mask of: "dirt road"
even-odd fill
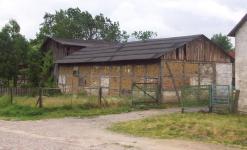
[[[115,122],[138,119],[154,115],[170,113],[180,111],[179,109],[167,109],[165,110],[152,110],[111,115],[101,116],[93,118],[74,118],[56,119],[32,121],[0,121],[0,150],[25,150],[59,150],[63,149],[70,150],[199,150],[206,150],[215,149],[219,150],[224,149],[232,149],[222,145],[208,144],[199,142],[195,142],[178,140],[164,140],[144,138],[130,136],[111,132],[106,129],[110,125]]]

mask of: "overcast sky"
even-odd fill
[[[86,10],[95,15],[101,13],[115,21],[119,21],[121,29],[129,32],[130,33],[136,30],[151,30],[157,32],[159,37],[164,37],[197,34],[204,34],[209,37],[216,33],[222,32],[223,34],[227,34],[235,25],[247,11],[247,0],[0,0],[0,28],[7,23],[9,19],[16,19],[21,27],[21,33],[25,35],[28,38],[34,38],[39,29],[41,23],[42,23],[45,12],[53,13],[57,10],[62,9],[66,9],[70,7],[78,7],[82,10]]]

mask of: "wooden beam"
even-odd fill
[[[200,68],[201,64],[199,62],[198,65],[198,84],[197,95],[197,99],[200,100],[200,92],[201,78],[201,69]]]
[[[212,63],[213,71],[213,84],[216,85],[216,74],[217,76],[216,70],[217,72],[216,67],[216,63],[214,62]]]
[[[90,86],[92,86],[92,72],[93,66],[92,65],[89,66],[90,68],[89,78]],[[92,95],[92,89],[90,89],[90,95]]]
[[[183,81],[183,85],[184,87],[186,83],[185,80],[186,82],[185,73],[185,61],[183,61],[182,66],[182,71]]]
[[[201,84],[201,72],[200,65],[202,64],[198,63],[198,86],[202,85]]]
[[[108,69],[109,73],[108,75],[109,81],[108,94],[111,95],[112,93],[111,94],[112,81],[111,83],[112,78],[110,78],[110,73],[111,73],[113,69],[112,70],[112,65],[110,65],[109,67],[109,71]]]
[[[160,80],[159,78],[160,82],[159,89],[159,94],[158,95],[160,103],[164,98],[163,95],[163,91],[164,87],[163,86],[164,72],[164,61],[163,56],[160,61],[160,78],[159,76]]]
[[[171,71],[169,64],[168,65],[167,61],[165,61],[166,67],[167,68],[172,80],[173,84],[176,94],[178,100],[180,103],[180,98],[176,85],[175,80]]]
[[[133,63],[131,66],[131,86],[135,81],[135,69],[134,71],[135,65]]]
[[[144,64],[144,83],[148,83],[147,82],[147,64]],[[145,84],[144,85],[144,90],[148,89],[147,88],[147,85]],[[146,92],[144,92],[144,93],[146,97]]]
[[[119,96],[121,96],[122,86],[122,65],[118,66],[120,67],[119,72]]]

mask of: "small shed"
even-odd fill
[[[83,48],[96,46],[97,45],[102,45],[100,46],[109,45],[113,43],[101,40],[90,40],[74,39],[70,39],[51,37],[47,37],[43,43],[41,47],[41,50],[45,52],[49,51],[47,50],[52,50],[54,61],[61,59],[64,57],[69,55],[76,51],[77,51]]]
[[[41,46],[41,50],[42,52],[46,52],[50,50],[52,51],[53,59],[54,62],[72,54],[73,53],[87,47],[93,47],[97,45],[103,46],[112,45],[112,44],[113,43],[102,40],[92,40],[74,39],[70,39],[51,37],[47,37]],[[55,63],[54,67],[54,71],[53,69],[55,79],[57,79],[57,66]]]
[[[222,49],[210,40],[205,35],[189,35],[191,36],[186,36],[166,38],[129,42],[121,44],[116,44],[109,46],[99,46],[84,48],[55,62],[59,67],[58,76],[59,76],[58,85],[65,92],[76,92],[83,90],[89,93],[96,93],[98,87],[103,86],[106,88],[104,92],[109,95],[129,95],[133,84],[138,82],[143,83],[157,82],[160,87],[160,99],[165,102],[178,100],[179,90],[186,85],[206,85],[215,84],[232,85],[232,58]]]

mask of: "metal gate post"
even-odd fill
[[[212,112],[212,86],[214,85],[210,85],[209,88],[209,112]]]

